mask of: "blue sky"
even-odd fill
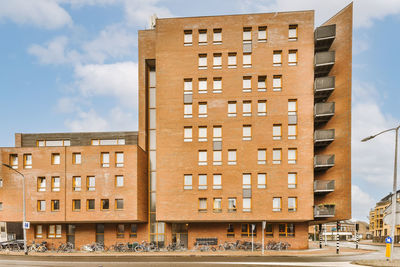
[[[15,132],[49,132],[115,130],[137,130],[137,31],[148,27],[149,18],[154,12],[160,17],[194,16],[302,10],[315,10],[316,27],[348,4],[349,0],[322,1],[318,0],[222,0],[218,1],[152,0],[0,0],[0,31],[2,35],[0,46],[0,103],[1,115],[0,146],[13,146]],[[353,218],[364,219],[375,202],[391,191],[393,162],[393,148],[394,136],[389,133],[367,143],[359,143],[361,138],[399,124],[399,105],[400,93],[398,82],[400,55],[398,48],[400,41],[400,1],[380,0],[355,0],[354,5],[353,73],[353,139],[352,144]]]

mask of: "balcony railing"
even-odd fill
[[[317,218],[321,218],[334,217],[335,215],[335,205],[331,204],[323,204],[314,207],[314,217]]]
[[[323,147],[328,145],[335,140],[335,130],[333,129],[328,129],[326,130],[316,130],[314,133],[314,146],[317,147]]]
[[[314,193],[317,194],[326,194],[334,191],[335,189],[335,181],[333,180],[316,180],[318,181],[314,181]]]
[[[328,77],[324,77],[316,78],[314,82],[314,96],[315,102],[318,102],[326,100],[331,94],[334,90],[335,86],[335,77],[333,76],[326,76]]]
[[[336,34],[336,25],[334,24],[335,25],[330,25],[318,27],[315,31],[314,33],[315,49],[316,52],[329,50],[329,49],[335,38]]]
[[[314,158],[314,170],[317,171],[323,171],[328,169],[334,166],[335,162],[335,155],[315,155]]]
[[[329,121],[334,114],[335,112],[335,103],[333,102],[328,102],[324,103],[317,103],[315,104],[314,113],[314,121],[316,126],[320,124],[327,123],[325,122]]]
[[[329,51],[325,52],[318,52],[315,54],[314,75],[316,77],[320,77],[327,76],[332,68],[335,62],[335,51]]]

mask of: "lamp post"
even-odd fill
[[[400,127],[400,125],[394,128],[388,129],[379,133],[365,138],[360,141],[364,142],[369,141],[377,136],[386,132],[393,131],[395,131],[395,146],[394,167],[393,188],[392,201],[392,221],[391,232],[392,238],[391,249],[390,260],[393,261],[394,246],[395,238],[396,220],[397,188],[397,170],[398,140],[398,135]]]
[[[2,165],[17,173],[22,176],[23,179],[22,180],[23,188],[22,186],[23,194],[23,222],[22,224],[23,228],[24,246],[24,254],[27,255],[28,255],[27,242],[26,234],[26,230],[24,226],[24,222],[26,221],[26,213],[25,194],[25,176],[20,172],[16,170],[9,165],[4,163],[2,163]]]

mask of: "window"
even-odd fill
[[[220,53],[214,53],[213,56],[213,69],[221,69],[222,67],[222,54]]]
[[[124,208],[124,200],[122,199],[115,199],[115,209],[118,210],[123,210]]]
[[[242,224],[242,231],[241,236],[244,237],[251,237],[253,234],[254,238],[256,235],[256,231],[257,229],[255,224],[244,223],[246,224]]]
[[[220,174],[214,174],[213,177],[213,189],[222,189],[222,175]]]
[[[222,165],[222,151],[218,150],[219,151],[215,150],[213,152],[213,165]]]
[[[131,224],[130,230],[130,234],[129,236],[130,238],[135,237],[137,237],[137,224]]]
[[[207,141],[207,126],[199,126],[198,131],[199,129],[198,136],[198,140],[199,142],[203,142]]]
[[[101,155],[101,166],[104,167],[109,167],[110,165],[110,157],[108,152],[102,152]]]
[[[271,224],[266,224],[265,231],[265,236],[268,237],[273,237],[273,225]]]
[[[297,137],[297,125],[295,124],[290,124],[292,125],[288,125],[288,139],[296,139]]]
[[[60,154],[58,153],[52,153],[51,157],[51,161],[52,165],[59,165],[60,163]]]
[[[297,186],[297,173],[288,173],[288,188],[296,188]]]
[[[278,51],[273,51],[273,66],[281,66],[282,64],[282,51],[280,50]]]
[[[88,199],[87,202],[87,209],[88,211],[96,209],[95,208],[95,200],[93,199]]]
[[[213,93],[222,93],[222,79],[221,77],[217,77],[213,79]]]
[[[273,127],[273,140],[281,140],[282,136],[282,125],[280,124],[274,124]]]
[[[237,53],[235,52],[230,52],[232,53],[228,53],[228,68],[236,68],[237,66]]]
[[[27,169],[31,169],[32,167],[32,154],[25,154],[23,155],[24,161],[24,168]]]
[[[77,164],[75,165],[81,164],[82,160],[81,153],[74,153],[73,152],[72,157],[73,164]]]
[[[295,235],[295,225],[293,223],[290,223],[286,224],[279,224],[279,236],[282,237],[294,237]]]
[[[289,148],[288,151],[288,164],[296,164],[297,160],[297,149],[295,148]]]
[[[288,100],[288,115],[297,115],[297,100]]]
[[[258,149],[258,164],[266,164],[266,149]]]
[[[4,179],[0,178],[0,188],[3,187],[3,180]]]
[[[288,200],[288,211],[297,211],[297,197],[289,197]]]
[[[45,200],[38,200],[37,203],[37,211],[45,211],[46,209],[46,204]]]
[[[191,190],[192,188],[192,174],[185,174],[184,177],[184,189],[187,190]]]
[[[266,84],[267,76],[258,76],[258,91],[260,91],[265,92],[266,90]]]
[[[206,212],[207,210],[207,198],[199,198],[199,212]]]
[[[201,190],[206,190],[207,188],[207,175],[205,174],[199,174],[199,180],[198,189]]]
[[[199,54],[198,69],[207,69],[207,54]]]
[[[267,112],[267,104],[266,100],[260,100],[258,101],[257,110],[257,115],[260,116],[266,116]]]
[[[282,150],[279,148],[275,148],[277,149],[273,149],[273,164],[280,164],[281,162]]]
[[[229,101],[228,104],[228,117],[236,117],[237,112],[236,109],[236,101]]]
[[[116,167],[124,167],[124,153],[122,152],[117,152],[115,153]]]
[[[198,91],[199,94],[206,93],[207,93],[207,78],[199,78]]]
[[[258,27],[258,42],[266,42],[267,40],[267,26],[262,26]]]
[[[93,176],[88,176],[87,179],[87,191],[95,191],[95,177]]]
[[[273,211],[281,211],[281,200],[283,200],[279,197],[274,197],[273,200]]]
[[[298,37],[298,26],[296,25],[289,25],[289,34],[288,32],[289,41],[296,41]]]
[[[192,127],[190,126],[186,126],[188,127],[184,127],[184,142],[192,142]]]
[[[243,116],[251,116],[251,101],[243,101]]]
[[[125,145],[125,139],[92,139],[92,145],[96,146],[101,145]]]
[[[76,199],[72,200],[72,210],[75,211],[80,211],[81,209],[81,200],[79,199]]]
[[[250,68],[252,66],[251,57],[251,53],[244,53],[243,56],[243,68]]]
[[[236,212],[237,209],[236,198],[228,198],[228,212]]]
[[[206,29],[202,29],[200,30],[199,31],[199,45],[206,45],[207,43],[207,31]]]
[[[110,206],[109,205],[109,199],[101,199],[101,210],[109,210]]]
[[[213,129],[213,141],[222,141],[222,127],[220,126],[214,126]]]
[[[222,44],[222,29],[214,29],[213,32],[213,44]]]
[[[250,212],[251,210],[251,198],[243,198],[243,212]]]
[[[243,125],[243,138],[241,139],[246,140],[251,140],[252,136],[251,138],[251,125]]]
[[[235,236],[234,232],[234,228],[233,224],[228,224],[227,233],[227,237],[233,237]]]
[[[245,189],[250,189],[251,187],[251,174],[247,173],[248,174],[243,174],[242,177],[243,183],[242,187]]]
[[[236,165],[237,157],[237,151],[232,149],[230,150],[228,150],[228,165]]]
[[[184,104],[184,118],[192,118],[192,104]]]
[[[58,200],[51,200],[51,211],[59,211],[60,209],[60,201]]]
[[[48,236],[48,238],[61,238],[62,234],[62,225],[49,225]]]
[[[115,183],[116,187],[123,187],[124,185],[124,176],[122,175],[116,175],[115,178]]]
[[[60,177],[52,177],[51,183],[51,187],[53,192],[59,192],[60,190]]]
[[[10,165],[11,165],[13,169],[17,169],[18,167],[18,155],[16,154],[10,154]]]
[[[74,178],[73,176],[72,183],[73,191],[81,191],[81,177],[77,176],[75,176]]]
[[[298,50],[289,50],[288,59],[288,65],[293,66],[293,65],[297,65],[298,60],[297,51]]]
[[[250,92],[252,91],[251,82],[251,76],[244,76],[243,79],[243,92]]]
[[[222,212],[222,198],[214,198],[213,201],[213,212]]]
[[[191,46],[192,44],[192,30],[184,30],[184,46]]]
[[[253,29],[250,27],[244,27],[243,30],[243,43],[251,43],[252,39],[251,30]]]
[[[43,229],[42,225],[36,225],[35,230],[35,238],[43,238]]]
[[[207,116],[207,102],[200,102],[198,108],[199,108],[198,113],[199,111],[198,116],[200,118],[208,117]]]
[[[117,224],[116,238],[124,238],[125,230],[125,225],[123,224]]]
[[[274,75],[273,78],[273,91],[282,91],[282,75]]]
[[[46,190],[46,178],[44,177],[38,177],[37,180],[37,191],[40,192],[45,192]]]
[[[184,94],[192,94],[193,87],[192,86],[192,79],[190,78],[186,79],[184,79]]]
[[[37,146],[40,147],[48,146],[48,147],[65,146],[70,146],[70,140],[38,140],[37,142]]]
[[[260,188],[266,188],[266,174],[264,173],[258,173],[258,182],[257,187]]]

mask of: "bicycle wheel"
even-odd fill
[[[135,247],[135,252],[142,252],[146,249],[141,245],[139,245]]]

